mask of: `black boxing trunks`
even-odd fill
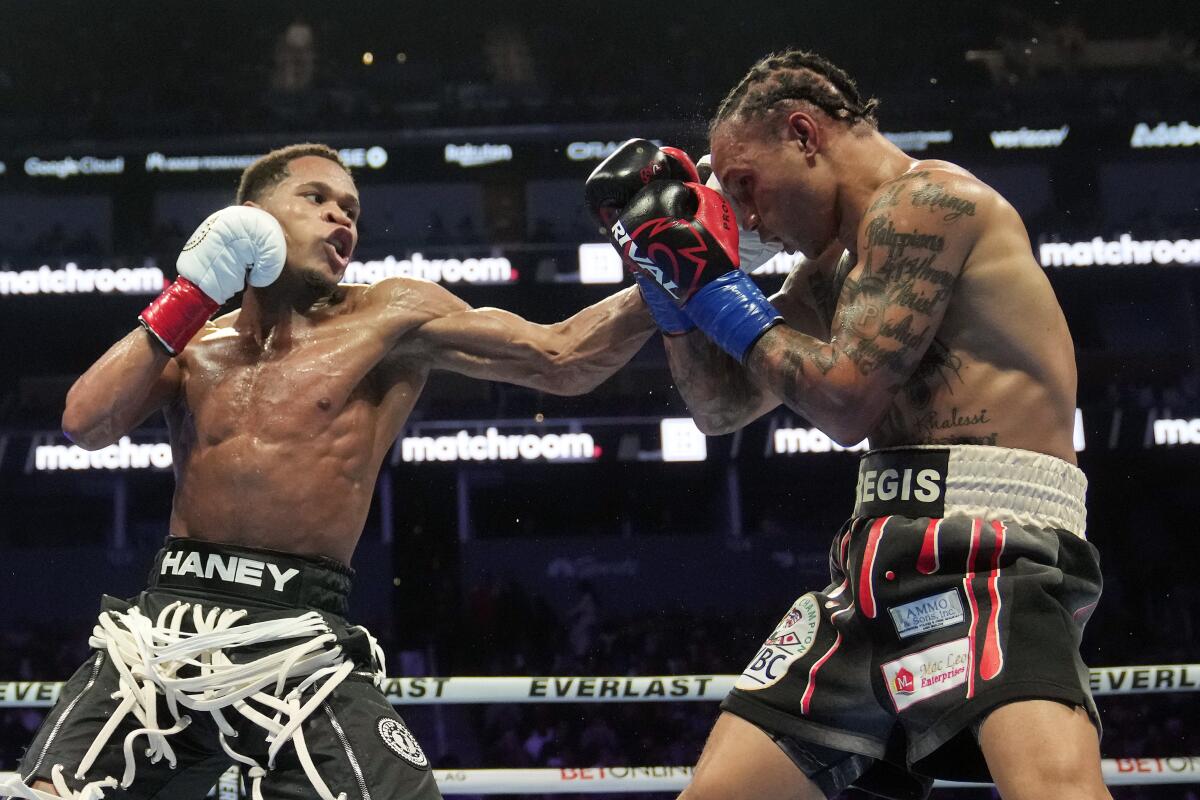
[[[865,453],[860,463],[855,513],[836,536],[830,549],[831,585],[799,597],[740,676],[721,707],[763,729],[829,797],[852,785],[889,798],[923,798],[936,778],[970,781],[991,780],[976,738],[979,725],[990,710],[1015,700],[1048,699],[1084,708],[1099,729],[1087,671],[1078,651],[1083,628],[1100,596],[1102,583],[1096,549],[1084,539],[1086,479],[1078,468],[1050,456],[1007,448],[964,446],[891,448]]]
[[[104,596],[99,622],[90,641],[95,652],[67,683],[20,764],[19,774],[26,784],[44,779],[72,792],[100,789],[106,798],[203,798],[229,766],[235,765],[264,798],[344,797],[348,800],[431,799],[441,797],[424,752],[376,684],[383,671],[382,654],[368,632],[343,620],[353,571],[332,560],[171,537],[154,562],[148,589],[128,602]]]

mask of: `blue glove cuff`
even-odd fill
[[[743,361],[755,343],[767,330],[784,320],[747,273],[739,269],[725,274],[700,288],[686,305],[687,316],[720,347],[739,361]]]
[[[651,279],[639,273],[633,277],[640,288],[643,299],[660,330],[665,334],[674,335],[683,334],[695,329],[696,325],[668,294]]]

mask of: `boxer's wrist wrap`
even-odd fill
[[[172,356],[177,355],[218,309],[220,304],[206,295],[198,286],[185,278],[179,277],[142,311],[138,318],[141,324],[155,337]]]
[[[742,363],[758,339],[769,329],[784,320],[747,273],[739,269],[722,275],[699,289],[686,305],[687,316],[720,347]]]
[[[664,335],[682,335],[695,329],[696,325],[668,294],[651,279],[638,272],[634,277],[640,289],[642,297],[659,329]]]

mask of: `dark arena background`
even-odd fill
[[[706,124],[723,94],[766,52],[796,45],[826,54],[880,101],[880,129],[910,155],[956,161],[999,190],[1019,210],[1073,332],[1080,378],[1074,444],[1088,479],[1088,536],[1101,552],[1105,595],[1086,631],[1082,651],[1094,674],[1105,731],[1101,749],[1127,783],[1112,786],[1115,798],[1200,798],[1200,603],[1200,370],[1200,17],[1194,3],[711,3],[683,7],[557,3],[95,3],[0,1],[0,773],[14,770],[55,688],[84,658],[100,594],[134,595],[166,533],[173,481],[164,421],[157,415],[117,445],[92,454],[71,446],[59,429],[66,391],[174,274],[175,255],[193,227],[232,200],[239,171],[257,155],[297,140],[330,143],[353,169],[365,210],[349,281],[408,275],[437,281],[475,306],[500,306],[542,323],[562,319],[628,280],[583,205],[583,179],[618,143],[637,135],[704,154]],[[545,768],[554,779],[510,796],[546,795],[607,779],[613,797],[652,796],[638,784],[691,767],[718,712],[715,700],[693,699],[703,680],[666,682],[664,702],[619,702],[608,694],[653,693],[652,684],[581,682],[571,676],[724,676],[739,673],[793,599],[826,583],[828,540],[851,509],[857,459],[783,407],[733,435],[704,438],[689,420],[657,337],[599,390],[573,399],[436,373],[385,464],[359,550],[351,616],[379,636],[391,676],[551,676],[534,691],[581,702],[429,703],[442,681],[391,682],[403,715],[443,776],[443,791],[480,768]],[[770,294],[794,261],[783,255],[755,275]],[[991,789],[936,788],[934,797],[984,797]]]

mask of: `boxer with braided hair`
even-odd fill
[[[1085,478],[1077,466],[1073,443],[1076,379],[1071,334],[1018,214],[996,191],[954,163],[910,158],[877,130],[874,99],[865,99],[847,73],[815,54],[792,50],[760,60],[721,103],[710,130],[712,175],[706,187],[685,178],[648,181],[626,200],[608,229],[626,261],[642,278],[642,293],[678,307],[665,343],[675,382],[701,430],[711,435],[734,431],[782,404],[846,446],[868,439],[874,449],[861,458],[854,513],[832,540],[828,588],[800,595],[760,647],[725,701],[683,800],[830,798],[850,786],[892,798],[924,798],[935,778],[994,781],[1005,800],[1109,798],[1100,770],[1099,721],[1078,647],[1084,625],[1099,599],[1102,582],[1096,550],[1085,538]],[[748,231],[769,245],[807,256],[768,300],[750,278],[742,240]]]

